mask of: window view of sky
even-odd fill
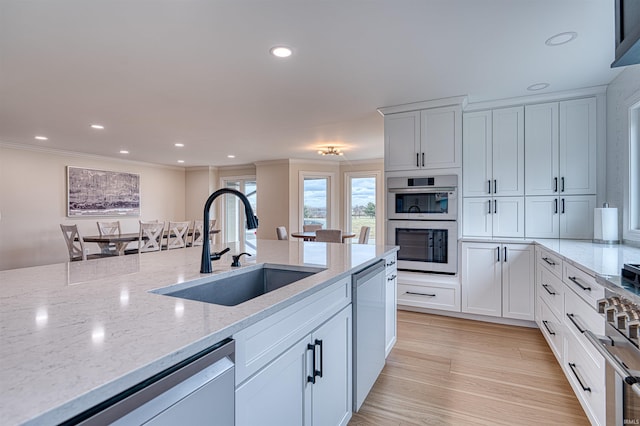
[[[306,178],[304,182],[304,204],[309,207],[326,207],[326,202],[327,180],[324,178]],[[365,206],[370,202],[375,202],[375,178],[352,178],[352,206],[361,205]]]

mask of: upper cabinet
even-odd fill
[[[526,164],[525,189],[526,195],[583,195],[596,194],[596,98],[591,98],[580,99],[535,105],[526,105],[525,110],[525,152]]]
[[[435,108],[430,108],[417,111],[401,112],[386,114],[384,119],[385,145],[385,171],[394,171],[462,167],[462,114],[460,105]]]

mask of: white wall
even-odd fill
[[[640,65],[633,65],[625,68],[609,85],[607,89],[607,133],[606,156],[606,199],[611,206],[619,208],[619,228],[621,238],[624,227],[623,219],[628,213],[624,204],[624,191],[628,186],[629,166],[629,137],[628,133],[629,125],[628,114],[631,100],[640,90]]]
[[[185,220],[203,220],[203,212],[204,204],[210,194],[214,191],[216,187],[214,183],[217,179],[217,172],[215,167],[200,167],[187,169],[185,175],[185,184],[186,188],[185,195]],[[216,217],[213,211],[210,217]]]
[[[122,161],[97,157],[21,149],[16,147],[0,146],[0,270],[68,261],[68,253],[59,224],[78,224],[80,232],[86,235],[97,235],[96,218],[66,218],[66,166],[73,166],[136,173],[140,174],[141,196],[141,218],[120,218],[122,232],[138,232],[138,220],[185,220],[185,169]],[[87,244],[94,253],[98,246]]]
[[[256,236],[260,239],[277,239],[275,228],[279,226],[286,226],[289,233],[292,231],[289,225],[290,208],[289,191],[289,160],[283,160],[281,161],[275,161],[257,162],[256,167],[257,195],[257,214],[259,221],[259,225]]]

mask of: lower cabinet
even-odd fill
[[[352,399],[351,390],[352,377],[351,372],[352,313],[349,305],[310,334],[299,341],[247,380],[236,389],[236,425],[346,425],[351,416]]]
[[[396,341],[397,331],[397,259],[395,251],[393,254],[386,257],[385,260],[385,273],[386,277],[385,284],[385,357],[388,356]]]
[[[524,320],[534,320],[535,299],[534,272],[535,259],[533,246],[529,244],[506,244],[463,242],[462,247],[462,312],[476,314]]]

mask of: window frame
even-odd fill
[[[628,98],[628,122],[626,128],[627,135],[626,142],[627,156],[628,160],[626,163],[627,169],[626,177],[624,181],[623,235],[623,240],[636,243],[640,243],[640,90],[632,96]]]
[[[383,242],[384,228],[384,213],[383,204],[384,198],[382,190],[381,192],[382,178],[382,173],[378,170],[373,170],[369,171],[354,171],[344,172],[344,178],[345,186],[344,191],[345,197],[344,201],[345,205],[344,216],[345,232],[356,232],[351,227],[352,194],[351,191],[353,178],[375,178],[375,182],[376,226],[375,232],[376,238],[376,244]]]
[[[304,184],[305,178],[309,178],[316,179],[320,178],[327,179],[327,199],[326,228],[338,228],[338,224],[335,216],[335,212],[338,211],[336,197],[338,192],[335,187],[336,181],[335,173],[331,172],[299,171],[299,196],[298,207],[299,215],[298,215],[300,231],[302,231],[304,223]]]

